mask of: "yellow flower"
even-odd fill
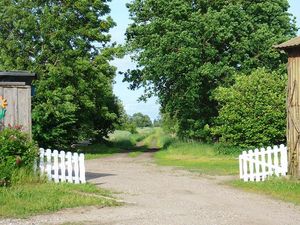
[[[5,99],[1,96],[0,97],[0,105],[4,110],[6,108],[8,104],[7,105],[7,100]]]

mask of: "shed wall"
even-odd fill
[[[4,85],[0,83],[0,96],[2,96],[6,99],[8,104],[7,107],[6,117],[5,115],[4,122],[5,126],[8,126],[9,124],[13,126],[17,125],[21,125],[22,126],[24,131],[28,132],[31,136],[32,123],[31,122],[31,86],[27,86],[23,85],[22,86],[10,85]]]
[[[289,53],[288,72],[288,87],[287,110],[287,138],[289,154],[289,173],[294,176],[300,176],[300,143],[300,51],[293,51]]]

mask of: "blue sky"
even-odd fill
[[[114,92],[122,101],[126,111],[130,115],[136,112],[141,112],[145,114],[149,115],[152,120],[157,118],[159,114],[159,105],[156,98],[149,99],[146,103],[137,101],[142,94],[143,90],[132,91],[128,89],[128,83],[122,83],[122,75],[118,74],[115,79]],[[126,30],[128,24],[130,23],[128,10],[125,5],[131,0],[112,0],[111,5],[111,15],[114,20],[117,24],[117,26],[111,30],[112,40],[118,43],[124,43],[124,34]],[[125,71],[134,68],[135,64],[131,60],[129,56],[127,56],[122,59],[113,60],[112,64],[118,68],[118,71]],[[300,27],[300,0],[289,0],[290,6],[291,6],[289,11],[296,17],[297,21],[297,26]],[[298,33],[300,34],[300,30]]]

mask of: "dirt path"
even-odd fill
[[[145,153],[137,158],[131,158],[124,154],[119,154],[109,158],[87,161],[87,175],[90,181],[101,187],[108,188],[120,193],[115,195],[128,203],[123,206],[114,208],[102,208],[93,207],[72,209],[64,210],[58,213],[33,217],[26,221],[6,220],[7,224],[13,224],[17,222],[21,224],[85,224],[128,225],[245,225],[300,225],[300,207],[274,200],[254,194],[246,193],[220,184],[222,178],[216,178],[202,177],[196,174],[172,168],[158,167],[152,163],[151,153]]]

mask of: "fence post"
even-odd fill
[[[245,182],[247,182],[249,178],[248,177],[248,165],[247,152],[245,151],[243,151],[243,156],[242,154],[243,160],[243,177]]]
[[[47,149],[46,151],[47,163],[46,167],[47,173],[49,180],[53,179],[52,178],[52,164],[51,159],[52,153],[50,149]]]
[[[72,170],[72,154],[71,152],[67,152],[67,165],[68,171],[67,182],[69,182],[73,183],[72,172],[73,168]]]
[[[278,146],[274,146],[274,152],[273,150],[274,154],[274,162],[275,172],[276,176],[279,176],[280,169],[279,166],[279,158],[278,156],[279,150]]]
[[[62,182],[65,182],[66,180],[66,174],[65,159],[65,153],[64,151],[60,151],[60,167],[61,175],[60,177]]]
[[[79,171],[80,175],[79,173],[80,178],[80,182],[82,183],[86,183],[85,174],[85,169],[84,158],[84,154],[81,153],[79,156]]]
[[[54,165],[54,179],[55,183],[58,183],[59,181],[58,172],[59,168],[58,163],[58,151],[56,150],[53,151]]]
[[[78,153],[74,153],[73,155],[74,165],[74,180],[77,185],[79,182],[79,160]]]
[[[44,159],[45,155],[45,150],[42,148],[40,148],[39,151],[40,155],[39,156],[39,165],[40,173],[43,174],[44,174],[45,170],[44,160],[46,159]]]
[[[262,169],[262,181],[263,181],[265,180],[267,175],[266,172],[266,164],[267,164],[265,155],[266,153],[266,152],[265,148],[263,148],[261,149],[261,153]]]

